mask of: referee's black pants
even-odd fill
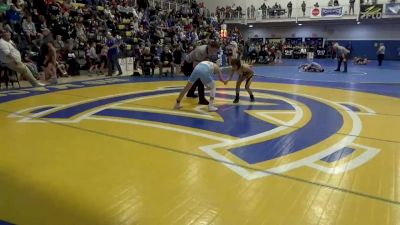
[[[198,89],[199,104],[200,103],[206,103],[207,101],[205,98],[204,89],[204,85],[199,78],[193,85],[191,89],[188,91],[187,96],[188,97],[193,97],[195,94],[196,89]],[[183,66],[182,68],[182,72],[183,72],[185,76],[190,76],[194,69],[193,64],[194,63],[189,63],[185,61]]]

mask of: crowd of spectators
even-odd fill
[[[280,63],[282,58],[282,51],[283,47],[282,43],[262,43],[246,41],[242,50],[243,52],[243,60],[250,64],[263,64],[276,63]]]
[[[139,75],[138,68],[147,74],[154,74],[154,69],[158,67],[161,75],[168,69],[172,73],[179,71],[182,58],[196,46],[206,43],[210,40],[220,40],[220,21],[200,4],[194,1],[166,9],[162,9],[159,1],[152,5],[146,0],[138,0],[134,6],[132,2],[115,0],[88,0],[81,2],[46,0],[35,0],[6,2],[2,1],[0,7],[0,29],[5,36],[9,33],[11,37],[6,42],[21,54],[21,62],[35,78],[53,83],[57,82],[57,77],[73,75],[78,75],[80,70],[85,69],[92,73],[106,73],[111,77],[117,69],[119,74],[123,73],[117,59],[124,57],[134,57],[134,75]],[[10,54],[10,46],[0,48],[0,60]]]

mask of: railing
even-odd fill
[[[169,11],[175,9],[173,10],[177,10],[181,7],[186,8],[190,8],[189,3],[185,1],[181,0],[175,1],[155,0],[150,0],[150,5],[154,7],[157,5],[163,10],[167,10]]]
[[[286,19],[284,20],[286,21],[310,18],[321,19],[355,19],[362,16],[366,13],[359,12],[362,7],[359,3],[353,6],[354,10],[349,5],[341,5],[338,7],[342,7],[342,14],[334,16],[323,16],[319,15],[312,16],[312,12],[316,7],[307,7],[303,9],[302,7],[293,7],[291,13],[290,17],[288,8],[274,9],[270,8],[266,10],[257,9],[253,12],[246,9],[243,9],[242,13],[237,11],[233,11],[229,13],[220,13],[219,15],[221,19],[225,19],[226,22],[244,22],[267,21],[273,21]],[[372,17],[378,18],[400,17],[400,12],[396,13],[387,13],[387,6],[393,3],[389,3],[385,4],[382,4],[382,13],[381,13]],[[319,9],[324,8],[328,8],[330,7],[320,6]]]

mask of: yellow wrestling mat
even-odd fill
[[[256,82],[252,84],[257,102],[250,103],[246,91],[242,91],[240,104],[232,104],[234,96],[234,81],[226,87],[218,83],[217,112],[209,113],[206,107],[198,106],[195,99],[184,99],[182,111],[171,110],[184,81],[129,82],[123,79],[108,79],[71,84],[0,92],[0,220],[0,224],[37,225],[160,225],[169,224],[246,225],[400,225],[400,190],[398,182],[400,178],[400,98],[350,90],[285,83]]]

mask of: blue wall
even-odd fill
[[[351,42],[353,49],[352,56],[365,56],[369,58],[367,59],[376,59],[377,55],[376,54],[377,48],[373,45],[376,43],[384,43],[386,47],[386,50],[385,59],[396,60],[400,60],[399,52],[400,50],[400,40],[378,40],[374,41],[366,40],[350,40],[352,41],[346,40],[335,40],[338,41],[342,46],[347,46],[349,42]]]

